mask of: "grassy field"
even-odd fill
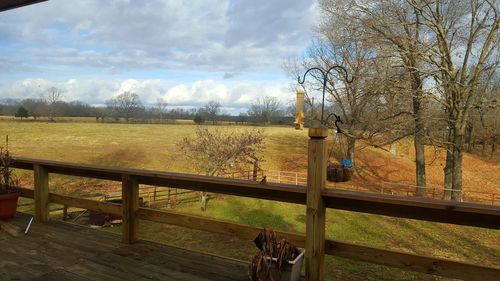
[[[194,125],[140,125],[60,122],[54,123],[2,121],[0,125],[0,136],[9,135],[11,152],[17,156],[107,165],[185,172],[195,172],[179,148],[178,143],[184,137],[194,135]],[[328,210],[326,235],[332,239],[420,254],[431,255],[480,264],[500,267],[500,232],[476,228],[392,218],[349,212]],[[227,196],[221,199],[210,200],[207,212],[201,212],[197,203],[178,206],[177,211],[223,219],[240,223],[288,231],[305,232],[305,206]],[[141,237],[156,241],[247,260],[256,252],[251,242],[223,236],[171,226],[141,221]],[[411,143],[403,141],[398,147],[398,156],[393,156],[381,149],[360,145],[357,153],[356,162],[360,172],[353,181],[372,184],[385,180],[411,182],[414,176]],[[264,170],[306,171],[307,158],[307,131],[298,131],[284,127],[265,127],[266,144]],[[434,280],[439,278],[353,261],[327,257],[327,271],[330,278],[335,275],[339,280]],[[500,166],[497,158],[486,159],[473,155],[464,155],[464,180],[466,189],[500,191]],[[109,184],[91,180],[84,183],[68,177],[52,177],[55,189],[83,194],[106,188]],[[428,155],[429,159],[435,158],[428,168],[428,181],[439,185],[442,178],[443,153],[429,148]],[[250,127],[231,126],[230,130],[244,130]],[[118,226],[108,231],[121,231]]]

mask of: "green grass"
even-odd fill
[[[16,156],[115,166],[186,172],[194,172],[189,162],[180,150],[178,144],[182,138],[194,135],[194,125],[131,125],[125,124],[16,122],[2,121],[0,125],[0,136],[9,135],[11,152]],[[394,218],[328,209],[326,234],[327,238],[387,249],[446,258],[484,265],[500,267],[500,231]],[[201,212],[197,203],[178,206],[176,210],[180,212],[210,217],[260,227],[269,227],[285,231],[305,233],[305,206],[229,196],[219,199],[210,200],[207,212]],[[147,239],[231,257],[249,260],[256,250],[251,242],[232,237],[150,222],[141,221],[140,236]],[[262,167],[267,170],[305,171],[307,162],[307,131],[298,131],[285,127],[265,127],[264,131],[266,138],[265,161]],[[376,265],[331,257],[327,257],[327,276],[343,280],[436,280],[433,276],[408,272]],[[96,180],[51,175],[51,190],[79,195],[98,192],[112,184]],[[370,157],[385,157],[381,151],[367,148],[361,152],[364,162],[370,162]],[[398,166],[412,160],[399,158]],[[116,233],[120,231],[119,227],[105,229]],[[250,127],[232,126],[229,129],[247,129]],[[23,184],[28,184],[32,174],[24,173],[30,177]],[[400,167],[389,167],[395,171]]]

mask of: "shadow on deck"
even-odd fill
[[[0,232],[0,280],[193,280],[247,280],[247,264],[241,261],[219,257],[146,241],[140,241],[132,245],[122,244],[118,235],[102,231],[93,230],[82,226],[55,221],[42,224],[33,223],[27,236],[22,234],[18,237],[13,237],[4,232]],[[9,222],[19,226],[24,230],[31,216],[19,214]]]

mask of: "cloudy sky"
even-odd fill
[[[278,97],[282,102],[291,102],[295,96],[290,90],[291,79],[282,70],[283,61],[287,58],[303,54],[313,37],[312,28],[317,14],[315,1],[305,0],[294,1],[282,0],[220,0],[186,1],[164,0],[158,1],[120,0],[51,0],[47,2],[0,13],[0,98],[39,98],[51,85],[63,89],[65,101],[79,100],[96,105],[100,104],[122,92],[129,90],[139,94],[144,104],[153,104],[158,97],[164,97],[170,106],[199,106],[211,100],[219,100],[228,114],[243,111],[258,97],[269,95]]]

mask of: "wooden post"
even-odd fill
[[[47,169],[39,164],[34,164],[34,190],[35,212],[35,222],[47,222],[49,218],[49,202],[48,198],[49,190],[49,177]]]
[[[309,128],[308,157],[307,201],[306,226],[306,239],[305,266],[306,280],[311,281],[320,281],[324,280],[324,264],[325,242],[325,204],[322,193],[326,185],[327,145],[326,141],[327,133],[327,128]]]
[[[139,207],[139,190],[138,185],[135,179],[129,175],[122,175],[122,242],[129,244],[136,242],[138,239],[138,220],[136,216],[136,212]]]

